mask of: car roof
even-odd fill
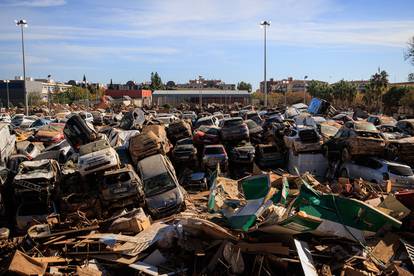
[[[145,158],[138,162],[138,167],[141,173],[141,177],[144,179],[147,179],[158,175],[164,173],[168,171],[165,162],[165,158],[164,156],[160,154],[156,154]]]
[[[409,167],[408,165],[396,162],[383,159],[376,157],[371,157],[371,159],[372,159],[379,162],[387,165],[400,166]]]

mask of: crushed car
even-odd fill
[[[385,145],[385,141],[375,126],[371,123],[363,121],[348,121],[339,130],[335,136],[323,144],[322,149],[329,159],[338,159],[345,161],[350,160],[353,156],[372,155],[382,156],[384,153]]]

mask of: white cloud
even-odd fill
[[[66,4],[66,0],[10,0],[12,1],[7,1],[2,5],[7,6],[26,7],[46,7],[61,6]]]

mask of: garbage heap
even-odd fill
[[[414,236],[411,231],[414,221],[410,210],[397,199],[403,195],[385,193],[377,190],[368,182],[358,180],[351,182],[343,177],[332,183],[320,183],[310,174],[295,176],[280,172],[261,172],[256,169],[256,174],[237,180],[222,177],[217,169],[212,176],[210,190],[186,195],[187,210],[159,220],[153,220],[140,208],[121,212],[107,219],[88,219],[84,212],[79,211],[70,219],[59,221],[53,217],[48,217],[47,223],[32,225],[24,236],[10,240],[2,239],[0,246],[1,273],[13,272],[23,275],[63,274],[80,275],[275,275],[412,275],[414,258]]]

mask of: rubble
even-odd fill
[[[299,104],[283,109],[256,110],[252,107],[210,105],[207,110],[148,110],[123,107],[117,110],[76,108],[51,116],[51,123],[36,130],[26,131],[25,125],[39,119],[17,115],[15,121],[22,120],[20,126],[0,123],[0,135],[10,142],[1,152],[0,274],[13,273],[23,275],[267,275],[411,275],[414,270],[414,192],[408,179],[414,177],[410,166],[409,149],[413,144],[410,134],[398,135],[380,122],[381,116],[370,116],[368,121],[358,121],[355,116],[342,116],[327,102],[315,99],[309,107]],[[374,118],[377,126],[370,123]]]

